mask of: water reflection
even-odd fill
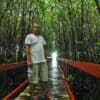
[[[57,52],[54,52],[52,55],[52,67],[57,67]]]
[[[57,53],[55,51],[52,55],[51,66],[51,75],[53,78],[57,78],[58,74],[57,71],[58,73],[57,64]]]
[[[51,67],[55,69],[56,69],[57,65],[57,59],[53,58],[52,59],[51,65],[52,63]]]

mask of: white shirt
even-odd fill
[[[31,46],[31,52],[30,50],[31,54],[31,58],[33,63],[47,62],[46,61],[44,53],[44,45],[46,45],[46,41],[44,39],[41,35],[37,36],[35,34],[31,33],[27,35],[25,40],[25,44],[30,44]]]

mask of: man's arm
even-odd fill
[[[47,59],[48,53],[48,48],[46,44],[44,47],[45,58]]]
[[[27,63],[30,67],[32,64],[31,56],[30,47],[32,45],[28,44],[25,44],[25,52],[27,60]]]

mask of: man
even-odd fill
[[[45,45],[46,47],[46,42],[43,37],[44,36],[40,35],[40,31],[41,29],[40,25],[36,24],[34,24],[32,28],[32,33],[31,33],[26,36],[25,43],[25,52],[27,60],[28,70],[28,77],[30,85],[30,89],[32,97],[32,99],[37,100],[38,100],[38,97],[35,91],[36,91],[36,87],[39,81],[41,82],[41,86],[44,92],[44,96],[48,97],[49,98],[47,99],[51,100],[51,99],[49,99],[50,98],[50,95],[48,89],[48,67],[46,61],[46,52]]]

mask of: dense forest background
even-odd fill
[[[53,50],[58,52],[58,56],[64,55],[66,59],[67,58],[82,61],[95,63],[100,64],[100,0],[0,0],[0,64],[5,63],[9,63],[23,61],[25,60],[24,47],[24,43],[25,37],[28,33],[32,32],[32,24],[37,23],[41,25],[42,29],[41,34],[43,34],[46,39],[48,43],[49,50],[52,54]],[[66,78],[70,84],[72,90],[76,98],[76,100],[100,100],[100,79],[98,79],[84,72],[74,68],[68,64],[64,65],[67,69]],[[10,70],[6,72],[0,72],[0,99],[11,91],[19,85],[19,84],[27,79],[27,72],[26,74],[27,67],[25,67],[21,69],[16,69]]]
[[[100,1],[98,0],[0,0],[0,63],[5,63],[14,62],[18,61],[23,60],[24,53],[24,41],[26,34],[30,33],[31,31],[31,27],[33,23],[40,23],[42,27],[42,33],[47,39],[48,43],[48,47],[50,47],[50,51],[57,50],[59,53],[64,52],[67,58],[74,59],[82,61],[94,62],[95,63],[100,63]]]

